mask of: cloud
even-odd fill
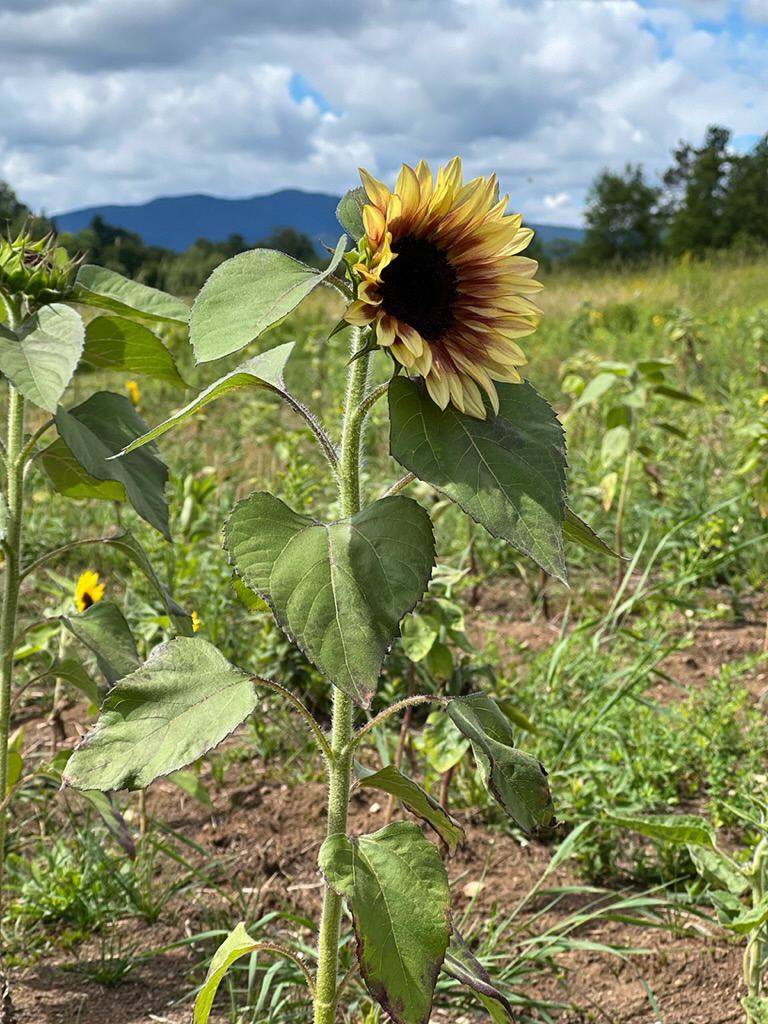
[[[132,0],[4,0],[0,14],[0,110],[0,172],[32,206],[55,211],[102,202],[143,201],[157,195],[192,191],[245,196],[290,187],[337,193],[355,185],[360,164],[385,180],[393,180],[401,163],[427,159],[435,165],[461,154],[469,176],[495,171],[528,221],[579,223],[585,191],[602,168],[642,162],[651,178],[670,163],[669,150],[682,138],[697,144],[709,123],[727,124],[740,136],[763,135],[768,124],[768,81],[760,0],[743,0],[737,20],[724,0],[386,0],[374,4],[304,0],[265,5],[246,0]]]

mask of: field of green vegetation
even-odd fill
[[[403,758],[418,764],[423,787],[448,799],[453,814],[568,864],[571,898],[604,890],[632,903],[612,917],[641,923],[632,943],[650,945],[659,929],[682,935],[681,918],[705,922],[702,942],[740,949],[758,933],[764,958],[768,896],[736,878],[738,867],[759,866],[768,831],[766,599],[768,483],[768,263],[725,252],[705,261],[688,258],[623,272],[565,270],[545,277],[540,327],[527,342],[528,378],[557,411],[567,433],[570,506],[622,559],[568,543],[569,586],[547,578],[533,562],[488,534],[427,485],[414,481],[405,491],[430,511],[436,534],[438,571],[389,655],[371,714],[417,690],[459,696],[480,686],[504,704],[521,746],[544,764],[560,826],[529,840],[494,808],[459,735],[416,706],[406,736],[395,717],[376,730],[371,768]],[[178,805],[197,821],[225,817],[243,791],[280,784],[285,798],[324,781],[323,764],[285,699],[272,693],[233,737],[153,794],[117,793],[110,800],[58,790],[57,765],[93,721],[106,684],[103,664],[60,621],[76,612],[75,589],[83,571],[94,571],[131,626],[141,660],[173,633],[166,606],[117,546],[74,547],[71,540],[106,536],[119,524],[137,536],[178,605],[195,614],[197,632],[241,668],[276,680],[322,716],[328,684],[277,628],[269,610],[235,586],[220,530],[231,507],[254,490],[275,490],[294,511],[340,515],[332,478],[304,420],[268,393],[237,392],[207,406],[158,440],[167,467],[172,545],[122,501],[65,498],[54,491],[41,460],[32,464],[25,528],[25,561],[62,549],[22,585],[10,743],[13,752],[1,934],[20,1021],[145,1021],[129,1014],[121,990],[175,948],[186,956],[175,977],[180,1006],[152,1020],[187,1021],[214,951],[227,930],[243,919],[251,935],[270,929],[300,952],[311,945],[304,906],[252,897],[264,879],[241,879],[203,831],[189,832]],[[101,388],[131,396],[150,427],[251,355],[294,340],[285,384],[337,437],[348,354],[345,334],[327,335],[344,308],[336,293],[318,288],[300,309],[239,354],[197,367],[181,327],[158,328],[189,387],[94,367],[81,369],[66,395],[70,409]],[[529,909],[487,905],[472,927],[473,946],[523,1020],[575,1021],[603,1019],[568,995],[568,957],[583,935]],[[212,1020],[249,1024],[305,1019],[306,1005],[296,993],[298,967],[253,953],[226,977]],[[397,482],[403,473],[388,454],[386,410],[381,402],[371,412],[363,480]],[[43,970],[59,972],[58,991],[73,991],[67,1017],[42,1016],[31,994]],[[353,979],[349,1020],[375,1021],[379,1012]],[[665,1006],[665,993],[650,985],[647,1006],[663,1022],[694,1020]],[[731,999],[718,1021],[743,1019],[738,960]],[[439,983],[437,1005],[469,1012],[455,985]],[[392,364],[378,352],[372,372],[384,383]],[[26,427],[30,434],[45,423],[47,413],[33,409]],[[702,822],[675,829],[669,815],[697,816]],[[718,862],[708,835],[729,855]]]

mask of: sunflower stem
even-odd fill
[[[368,382],[370,354],[366,353],[352,360],[349,366],[342,433],[339,479],[339,496],[341,515],[346,518],[355,515],[361,508],[360,468],[365,412],[361,410]],[[351,781],[352,749],[351,744],[354,708],[353,701],[335,686],[333,692],[333,718],[329,765],[330,782],[328,803],[327,836],[346,833]],[[340,988],[338,981],[338,945],[342,903],[341,897],[326,885],[318,943],[318,967],[314,1000],[314,1024],[334,1024]],[[352,328],[352,356],[358,352],[360,339],[358,329]]]
[[[7,792],[9,759],[8,744],[10,728],[14,648],[19,594],[21,582],[21,557],[24,495],[24,461],[23,457],[24,435],[25,398],[9,383],[8,428],[6,446],[7,452],[5,566],[2,609],[0,613],[0,800],[4,800]],[[5,862],[5,844],[7,808],[0,811],[0,919],[2,915],[2,893]]]

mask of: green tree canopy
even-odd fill
[[[600,263],[608,261],[633,261],[649,257],[660,250],[665,217],[661,203],[662,189],[645,183],[642,166],[626,164],[623,174],[612,173],[606,169],[597,178],[589,190],[585,215],[587,228],[580,257],[586,263]]]
[[[689,143],[682,143],[673,153],[675,163],[664,175],[664,182],[670,191],[672,211],[669,230],[665,240],[666,249],[675,256],[687,251],[698,252],[727,245],[731,241],[724,230],[723,215],[729,188],[729,174],[732,162],[728,149],[731,133],[729,129],[719,126],[708,126],[702,147],[694,148]]]

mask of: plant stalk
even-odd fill
[[[366,354],[352,360],[349,366],[342,434],[338,480],[341,515],[347,519],[361,510],[360,471],[364,421],[367,410],[363,406],[368,380],[370,355]],[[328,806],[327,836],[346,833],[351,780],[352,752],[352,737],[354,706],[352,700],[334,686],[333,699],[333,717],[329,771],[330,782]],[[326,885],[318,942],[318,964],[314,1002],[314,1024],[334,1024],[339,993],[338,972],[338,946],[342,904],[342,898]],[[352,355],[356,354],[359,344],[359,330],[352,328]]]
[[[8,781],[8,744],[10,728],[13,667],[18,601],[21,582],[21,551],[23,518],[24,462],[23,458],[25,398],[9,383],[9,400],[6,460],[7,472],[6,486],[7,516],[5,545],[5,567],[2,610],[0,614],[0,801],[5,798]],[[1,911],[7,810],[0,811],[0,907]]]

